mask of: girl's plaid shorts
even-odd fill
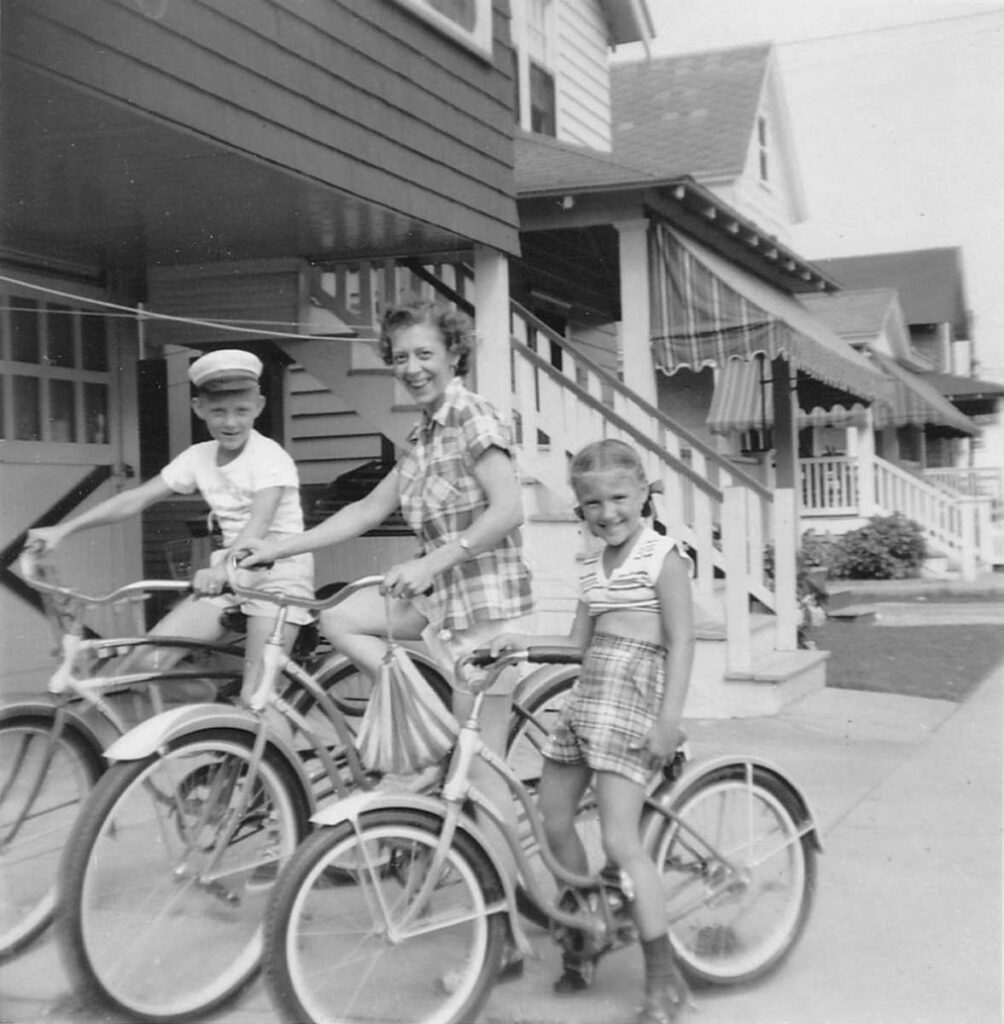
[[[644,746],[646,736],[655,722],[662,704],[665,687],[665,648],[656,644],[599,633],[594,635],[584,657],[580,676],[570,692],[542,752],[544,756],[559,763],[574,764],[584,762],[595,771],[612,771],[644,786],[651,773],[650,762]]]

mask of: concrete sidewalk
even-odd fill
[[[802,943],[776,975],[748,989],[699,992],[697,1010],[686,1019],[702,1024],[998,1024],[1001,1019],[1001,742],[1004,665],[963,704],[856,691],[822,689],[771,718],[694,721],[688,724],[695,758],[725,753],[759,754],[780,766],[805,792],[816,815],[824,844],[815,909]],[[496,988],[481,1018],[485,1024],[619,1024],[633,1020],[641,984],[640,953],[636,946],[602,962],[595,989],[584,996],[555,998],[550,985],[558,970],[558,955],[544,934],[533,936],[540,958],[529,963],[524,979]],[[20,1024],[110,1024],[117,1018],[77,1007],[49,938],[23,956],[0,967],[0,1020]],[[223,1024],[262,1024],[276,1019],[259,982],[238,1003],[213,1019]]]

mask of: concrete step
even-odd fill
[[[829,652],[819,650],[775,651],[755,657],[750,672],[731,672],[724,663],[725,653],[724,645],[699,644],[695,657],[695,670],[684,713],[686,718],[738,718],[774,715],[793,702],[825,686],[825,670]]]

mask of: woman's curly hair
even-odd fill
[[[468,372],[470,355],[474,342],[473,322],[466,314],[429,300],[414,300],[396,306],[387,311],[382,320],[378,351],[386,365],[392,365],[392,337],[399,330],[418,324],[426,323],[435,327],[440,331],[448,353],[456,359],[456,375],[463,377]]]

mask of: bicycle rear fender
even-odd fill
[[[86,706],[82,704],[78,707],[64,705],[60,698],[49,693],[21,694],[0,695],[0,723],[26,717],[42,719],[53,722],[62,704],[67,728],[79,734],[98,757],[115,734],[110,726],[104,739],[85,716]]]
[[[810,836],[816,851],[823,852],[815,820],[806,797],[774,763],[752,756],[739,757],[724,755],[718,757],[692,762],[688,764],[678,779],[674,783],[661,782],[649,796],[649,801],[657,807],[665,807],[672,810],[679,798],[706,777],[720,773],[726,773],[740,779],[747,777],[755,770],[767,776],[778,795],[788,806],[801,832]],[[656,813],[649,809],[648,815],[652,816]]]
[[[195,734],[223,729],[245,733],[249,744],[253,743],[258,730],[259,720],[257,715],[246,708],[215,703],[189,704],[165,711],[141,722],[113,743],[103,754],[111,762],[119,761],[140,760],[156,753],[173,741]],[[286,739],[272,732],[268,742],[284,759],[295,773],[313,809],[314,803],[312,786],[301,760]]]
[[[548,686],[558,679],[576,678],[582,669],[580,664],[543,664],[536,667],[521,679],[514,691],[513,697],[514,703],[521,703],[536,690]]]
[[[447,813],[447,805],[441,799],[423,794],[402,792],[384,792],[371,790],[352,793],[347,797],[326,805],[310,818],[314,826],[327,827],[348,823],[357,831],[359,819],[367,812],[384,809],[420,811],[444,820]],[[511,929],[517,945],[525,955],[533,955],[532,947],[525,935],[517,908],[513,880],[481,829],[468,815],[461,815],[456,828],[464,832],[481,848],[492,864],[503,887]]]

